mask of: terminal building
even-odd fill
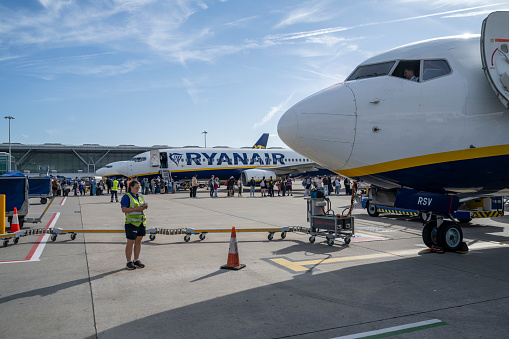
[[[111,162],[129,160],[137,154],[147,151],[164,148],[171,148],[166,145],[154,145],[150,147],[146,147],[131,145],[105,146],[97,144],[69,145],[65,145],[57,143],[48,143],[36,145],[31,144],[11,143],[11,169],[20,171],[30,176],[36,176],[49,174],[55,176],[76,177],[86,177],[93,176],[96,170]],[[8,161],[9,143],[0,143],[0,175],[7,171],[8,165]]]

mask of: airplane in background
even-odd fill
[[[253,177],[258,181],[264,177],[267,179],[289,174],[301,174],[305,172],[310,172],[314,175],[334,174],[293,151],[279,148],[266,148],[269,134],[265,132],[252,148],[229,148],[225,146],[219,146],[210,148],[190,147],[177,148],[147,151],[137,155],[130,160],[113,163],[111,168],[102,168],[97,171],[98,176],[108,172],[129,177],[146,177],[163,176],[166,172],[177,182],[190,181],[195,174],[198,179],[209,179],[213,175],[222,180],[227,180],[233,175],[237,180],[240,176],[245,184]]]
[[[509,131],[509,12],[493,12],[483,22],[480,36],[463,36],[434,39],[402,46],[373,57],[360,64],[344,82],[325,89],[297,103],[282,115],[278,124],[278,134],[285,144],[306,157],[340,174],[372,185],[369,191],[369,204],[411,209],[435,214],[437,219],[426,222],[422,234],[424,243],[429,247],[437,244],[447,250],[457,250],[464,247],[462,229],[450,215],[464,202],[481,197],[509,195]],[[317,121],[321,122],[321,129],[302,128]],[[443,216],[447,216],[453,221],[444,221]]]
[[[232,175],[235,179],[242,178],[245,185],[252,178],[258,181],[264,177],[268,180],[271,176],[275,180],[278,176],[294,174],[293,175],[309,172],[314,175],[335,174],[312,162],[305,157],[293,151],[280,148],[268,148],[259,142],[252,148],[230,148],[221,146],[209,148],[189,147],[147,151],[136,156],[130,161],[124,162],[118,165],[118,171],[123,175],[129,177],[142,177],[165,176],[165,171],[174,180],[180,182],[190,181],[195,174],[199,180],[208,179],[213,175],[221,180],[228,180]]]
[[[129,161],[134,161],[134,157],[131,160],[119,161],[108,164],[101,168],[96,171],[96,174],[103,177],[124,177],[124,175],[120,173],[119,169],[121,166]],[[269,136],[269,133],[264,133],[253,146],[252,148],[259,149],[264,149],[266,148]]]

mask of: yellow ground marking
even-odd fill
[[[357,231],[354,232],[357,233],[361,233],[363,234],[375,236],[379,237],[383,237],[383,236],[377,233],[361,230],[357,230]]]
[[[304,272],[310,270],[311,268],[305,266],[314,266],[322,264],[327,264],[345,262],[364,260],[388,258],[389,257],[394,257],[409,256],[428,253],[428,249],[412,249],[408,250],[362,255],[334,258],[297,261],[292,261],[285,258],[280,258],[268,259],[274,263],[280,265],[294,272]],[[509,241],[502,242],[486,242],[469,245],[469,249],[472,250],[494,248],[507,245]],[[458,252],[459,253],[469,253],[467,252]]]

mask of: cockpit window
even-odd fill
[[[146,161],[147,158],[145,157],[135,157],[130,160],[136,162],[141,162]]]
[[[391,75],[397,77],[417,82],[419,81],[420,73],[420,60],[400,60],[397,66]]]
[[[451,69],[449,65],[446,60],[424,60],[423,65],[423,75],[422,80],[428,80],[449,74],[451,73]]]
[[[375,64],[359,66],[346,80],[347,81],[375,77],[388,75],[395,63],[395,61],[391,61],[387,62]]]

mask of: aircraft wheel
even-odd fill
[[[376,205],[371,204],[368,202],[367,201],[366,206],[367,212],[369,216],[374,217],[380,216],[379,215],[379,211],[378,213]]]
[[[437,241],[437,230],[438,232],[437,224],[437,220],[435,219],[436,220],[431,220],[427,222],[423,228],[422,233],[422,237],[424,244],[430,248],[433,246],[438,244]]]
[[[444,250],[451,251],[456,251],[460,249],[463,241],[463,236],[462,231],[460,226],[454,223],[449,222],[445,222],[438,228],[437,235],[437,241],[440,246],[444,248]]]

